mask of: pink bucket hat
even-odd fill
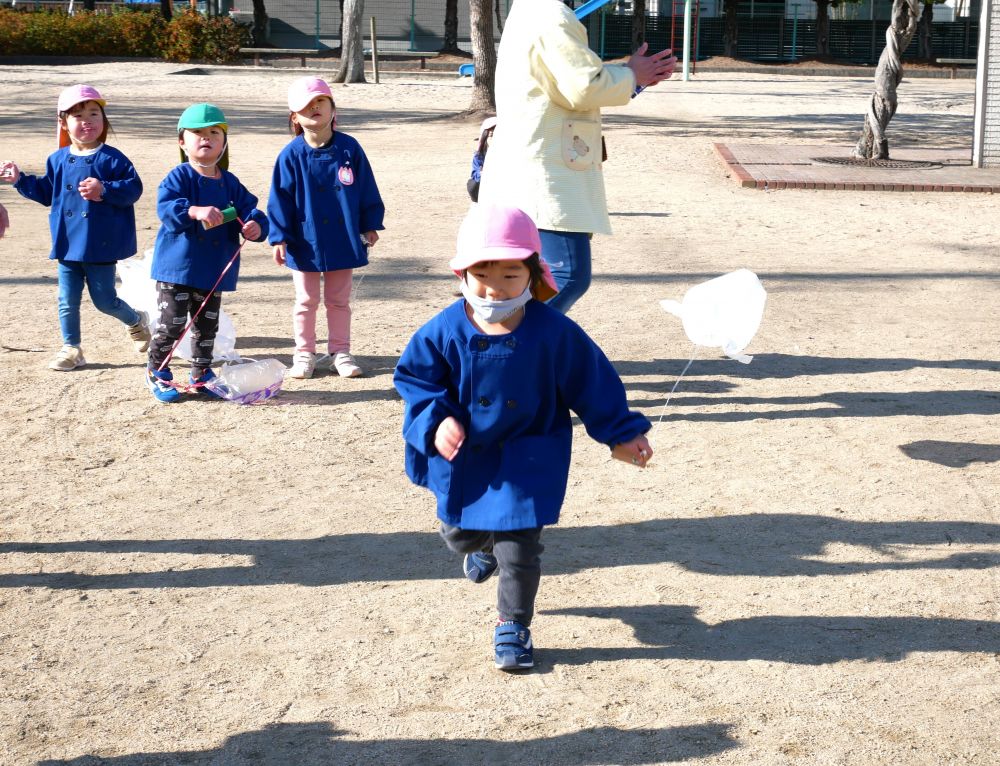
[[[494,206],[474,205],[466,216],[459,230],[456,256],[449,262],[449,266],[460,278],[463,271],[476,263],[487,261],[514,260],[525,260],[533,255],[541,253],[541,241],[536,225],[527,214],[516,208]],[[543,275],[542,283],[531,286],[535,298],[542,301],[547,300],[559,292],[546,261],[540,258]]]
[[[287,101],[290,111],[297,112],[305,108],[316,96],[325,96],[334,101],[330,87],[322,78],[308,76],[295,80],[289,88]]]
[[[106,107],[106,101],[94,87],[84,84],[79,84],[64,89],[60,93],[57,104],[57,115],[67,112],[78,104],[88,101],[94,101],[102,107]],[[57,146],[62,147],[69,146],[71,142],[68,134],[59,121],[57,127]],[[107,139],[107,122],[105,118],[105,127],[99,139],[102,143]]]

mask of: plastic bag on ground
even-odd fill
[[[251,404],[265,401],[276,395],[282,388],[286,366],[273,358],[258,361],[249,360],[236,364],[224,364],[218,372],[216,379],[207,385],[210,390],[227,400],[242,404]]]
[[[155,326],[160,315],[156,282],[150,275],[153,251],[149,249],[142,255],[137,255],[118,262],[117,269],[122,283],[117,292],[119,297],[138,311],[145,311],[150,318],[151,330],[155,332]],[[220,310],[219,327],[213,350],[213,362],[239,361],[241,357],[235,348],[236,334],[234,324],[223,308]],[[175,354],[189,361],[192,359],[192,337],[189,330],[180,344]]]

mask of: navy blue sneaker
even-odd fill
[[[463,571],[466,577],[471,581],[478,584],[484,582],[494,574],[498,567],[498,562],[495,556],[490,552],[480,551],[465,555],[463,562]]]
[[[533,655],[533,645],[529,628],[516,621],[506,621],[498,624],[494,631],[495,667],[501,670],[510,671],[529,669],[534,666]]]
[[[194,388],[194,393],[201,395],[207,398],[221,399],[225,398],[221,394],[216,391],[212,381],[217,381],[217,377],[211,369],[205,369],[201,376],[196,379],[191,372],[189,375],[190,385]]]
[[[181,397],[180,392],[172,385],[173,377],[170,369],[156,370],[146,369],[146,382],[147,386],[157,400],[164,403],[171,403],[179,401]]]

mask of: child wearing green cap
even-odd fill
[[[190,316],[195,316],[191,329],[193,354],[190,381],[193,391],[209,397],[217,396],[206,386],[215,376],[210,367],[219,320],[221,292],[236,290],[240,258],[223,274],[239,245],[240,234],[247,240],[260,241],[267,237],[269,225],[266,215],[256,207],[258,201],[229,170],[228,125],[221,108],[203,102],[186,108],[178,122],[178,142],[182,163],[169,172],[158,188],[157,212],[161,222],[154,249],[151,275],[157,282],[161,315],[149,349],[146,383],[159,402],[176,402],[182,396],[166,363]]]

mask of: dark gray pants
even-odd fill
[[[545,550],[540,541],[542,528],[502,531],[467,530],[442,523],[440,533],[449,549],[462,555],[483,550],[492,551],[499,563],[497,597],[499,617],[501,621],[515,621],[529,627],[533,617],[535,600],[541,576],[540,555]]]

